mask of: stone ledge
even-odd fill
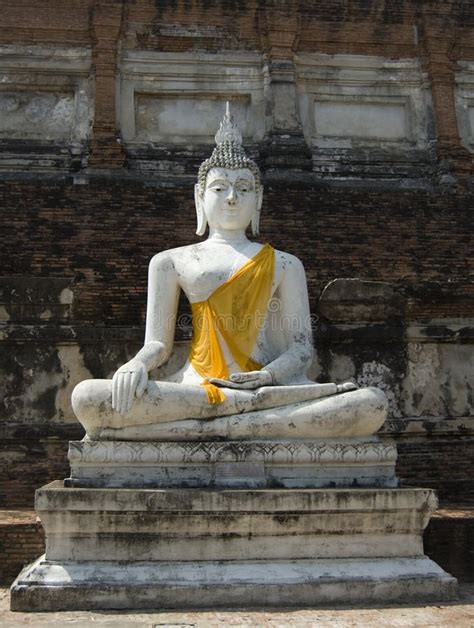
[[[47,538],[46,555],[21,573],[12,586],[12,608],[18,610],[64,610],[102,608],[196,607],[345,604],[352,602],[451,599],[457,594],[457,581],[423,554],[422,533],[437,504],[433,491],[426,489],[265,489],[261,490],[183,489],[128,489],[66,488],[59,480],[37,491],[36,508],[42,520]]]
[[[427,555],[444,569],[463,582],[474,582],[474,561],[472,555],[474,545],[471,540],[474,533],[474,506],[467,504],[458,504],[441,508],[434,513],[424,533],[424,545]],[[44,534],[38,522],[39,518],[33,510],[0,510],[0,537],[6,531],[7,526],[15,526],[15,543],[18,548],[25,548],[25,553],[21,555],[20,559],[7,555],[3,549],[0,555],[0,563],[2,567],[2,580],[9,585],[15,578],[24,565],[44,552]],[[40,531],[41,539],[36,547],[28,546],[32,529]]]
[[[305,560],[285,561],[235,561],[227,563],[209,561],[174,563],[143,562],[127,565],[110,562],[57,563],[40,558],[29,570],[22,572],[12,586],[11,609],[19,611],[172,608],[232,608],[272,606],[300,607],[365,602],[398,602],[410,600],[444,600],[457,598],[457,583],[434,563],[425,557],[410,559]]]
[[[396,487],[395,465],[397,454],[395,445],[383,443],[374,438],[365,440],[287,442],[283,441],[227,442],[173,442],[71,441],[69,449],[69,460],[71,464],[71,476],[66,482],[67,486],[104,488],[109,487],[139,488],[144,487],[215,487],[260,488],[268,487],[303,488],[362,486]]]
[[[131,489],[65,488],[58,480],[37,491],[36,506],[47,535],[47,560],[74,561],[115,560],[130,563],[141,560],[156,561],[225,560],[281,560],[315,558],[343,558],[414,557],[423,555],[422,533],[437,505],[435,494],[430,489],[266,489],[246,490],[224,489]]]
[[[339,464],[343,462],[358,463],[376,462],[389,464],[396,461],[397,454],[396,445],[380,443],[375,440],[338,442],[327,440],[323,441],[319,440],[298,442],[294,441],[222,442],[215,441],[163,442],[154,442],[96,441],[88,440],[70,442],[69,460],[74,463],[78,462],[89,463],[113,463],[118,465],[134,462],[142,462],[146,464],[192,462],[234,462],[253,461],[290,464],[294,463]]]
[[[403,489],[389,488],[313,488],[289,490],[276,488],[248,490],[230,489],[215,490],[179,488],[165,489],[153,489],[149,488],[135,489],[111,488],[95,489],[66,487],[62,481],[57,480],[37,489],[35,507],[37,512],[64,510],[93,511],[98,510],[123,511],[125,502],[127,511],[180,511],[184,510],[207,513],[211,510],[227,512],[231,509],[246,512],[274,512],[301,509],[311,512],[322,510],[353,511],[355,507],[367,509],[371,511],[375,508],[387,510],[416,508],[420,504],[424,504],[420,512],[430,516],[437,506],[437,500],[433,490],[424,488],[407,488]]]

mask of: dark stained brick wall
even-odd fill
[[[18,428],[10,430],[1,429],[2,442],[0,448],[0,509],[11,508],[33,508],[35,490],[41,486],[59,478],[69,477],[69,466],[67,458],[68,440],[81,437],[85,434],[80,426],[70,425],[62,434],[59,428],[54,435],[48,435],[48,428],[45,424],[41,429]]]
[[[444,569],[462,582],[474,582],[474,511],[472,507],[460,505],[452,508],[441,509],[432,517],[424,534],[424,549],[427,555],[434,560]]]
[[[452,168],[464,176],[473,174],[472,157],[461,144],[457,128],[453,93],[457,60],[474,60],[474,8],[471,0],[365,0],[359,3],[348,0],[309,1],[293,0],[246,0],[242,2],[233,0],[70,0],[66,6],[58,0],[5,0],[2,5],[2,24],[0,44],[40,44],[88,46],[92,49],[92,73],[96,80],[96,107],[92,140],[90,144],[90,164],[95,168],[122,168],[124,155],[116,140],[118,128],[114,94],[117,73],[120,67],[117,56],[121,50],[147,50],[169,53],[192,52],[255,51],[265,54],[268,61],[292,60],[298,53],[315,52],[331,54],[376,55],[394,59],[419,58],[428,76],[432,93],[438,138],[434,151],[444,168]]]
[[[441,504],[465,502],[474,502],[474,486],[472,480],[472,472],[474,468],[474,440],[471,436],[431,437],[417,438],[406,436],[397,439],[398,458],[397,463],[397,474],[400,478],[402,487],[428,487],[436,490]]]
[[[0,505],[32,506],[34,489],[49,480],[67,476],[67,440],[83,435],[71,418],[55,416],[56,388],[46,385],[44,399],[29,403],[29,390],[37,373],[23,357],[27,354],[53,376],[58,370],[57,343],[81,341],[87,367],[94,376],[105,376],[142,340],[148,260],[158,251],[196,241],[192,186],[198,165],[205,156],[201,147],[146,146],[129,148],[119,143],[115,91],[121,50],[187,52],[258,51],[272,63],[290,63],[298,53],[356,54],[420,59],[432,94],[436,141],[425,155],[397,155],[395,167],[390,155],[364,151],[337,164],[339,182],[327,184],[323,167],[335,166],[322,154],[322,172],[311,172],[311,155],[301,136],[281,137],[276,133],[249,151],[266,170],[261,239],[300,257],[306,266],[312,311],[319,316],[318,301],[322,290],[333,278],[352,277],[389,282],[403,296],[405,307],[396,321],[383,321],[369,333],[370,344],[359,339],[352,350],[350,332],[334,333],[323,318],[317,339],[323,370],[338,342],[355,356],[383,354],[400,380],[406,364],[403,336],[409,321],[428,322],[473,317],[473,290],[468,278],[472,262],[473,159],[459,141],[453,94],[458,60],[474,60],[474,6],[471,0],[325,0],[268,0],[68,0],[3,0],[0,44],[90,46],[96,98],[92,137],[80,156],[60,158],[60,147],[33,142],[1,139],[0,153],[48,154],[57,166],[45,172],[0,171],[0,275],[6,278],[0,304],[5,308],[6,338],[0,346],[2,374],[13,374],[8,400],[1,413]],[[400,428],[398,473],[405,484],[437,487],[444,501],[472,495],[472,430],[454,435],[408,437]],[[72,304],[57,301],[65,286],[74,293]],[[21,290],[7,296],[9,282]],[[172,176],[174,162],[185,175]],[[468,342],[467,334],[455,342]]]
[[[135,179],[92,178],[89,185],[72,185],[69,180],[41,179],[22,181],[14,178],[0,182],[2,248],[0,254],[1,274],[61,277],[71,278],[75,296],[73,310],[75,320],[118,325],[143,323],[147,267],[150,258],[158,251],[196,241],[194,207],[191,181],[164,188],[162,176],[152,174],[142,178],[138,175]],[[472,264],[472,210],[474,194],[467,189],[420,191],[325,189],[316,185],[298,186],[267,184],[262,215],[262,240],[300,257],[305,263],[313,309],[323,287],[336,277],[357,277],[399,284],[415,297],[408,319],[469,316],[472,312],[472,288],[468,281],[469,269]],[[441,288],[431,296],[422,293],[433,286],[436,281],[445,289],[444,299]]]
[[[60,279],[59,289],[68,284],[74,295],[72,306],[45,327],[29,308],[11,309],[10,340],[4,342],[2,364],[10,372],[19,365],[11,361],[12,353],[36,355],[54,373],[57,360],[47,346],[58,338],[73,340],[80,330],[86,364],[95,376],[106,377],[113,362],[127,359],[118,348],[118,339],[122,333],[124,346],[139,345],[144,317],[147,265],[152,255],[163,249],[196,241],[191,179],[177,182],[154,173],[145,177],[139,173],[124,178],[112,175],[91,176],[88,185],[73,185],[72,178],[6,175],[0,183],[2,249],[0,265],[5,275],[33,278],[46,277]],[[469,317],[472,313],[472,286],[467,279],[472,249],[470,240],[473,193],[463,185],[453,190],[437,189],[399,192],[395,188],[362,190],[322,186],[315,182],[295,183],[289,179],[279,184],[267,179],[262,221],[262,240],[300,256],[306,266],[313,313],[318,313],[318,297],[326,284],[337,277],[355,277],[386,281],[398,287],[408,301],[399,333],[409,321]],[[3,443],[0,502],[4,507],[32,507],[34,489],[53,479],[68,477],[67,440],[77,437],[77,429],[68,424],[56,441],[48,416],[54,415],[45,397],[34,413],[35,431],[25,430],[25,419],[21,419],[22,429],[16,433],[10,430]],[[452,501],[471,495],[474,452],[468,435],[451,438],[400,439],[399,474],[405,484],[437,488],[443,500]],[[345,335],[343,342],[320,329],[317,345],[323,368],[332,350],[353,353],[354,359],[372,359],[380,353],[398,378],[403,376],[405,348],[385,341],[384,323],[375,330],[382,344],[372,338],[365,348],[363,339],[352,350]],[[20,419],[8,406],[3,414],[9,425]],[[107,358],[107,334],[112,335],[115,353]],[[25,379],[24,394],[28,396],[28,383]]]
[[[22,568],[44,553],[44,545],[45,541],[43,528],[35,513],[31,511],[0,510],[0,585],[10,585]]]

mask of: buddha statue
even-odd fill
[[[198,235],[203,236],[209,229],[208,238],[201,242],[160,252],[152,258],[149,268],[145,343],[135,357],[118,369],[111,380],[85,380],[73,390],[72,403],[75,414],[86,430],[86,437],[95,440],[203,440],[361,438],[374,434],[384,422],[388,403],[382,391],[374,388],[359,389],[352,383],[314,383],[306,375],[313,358],[313,342],[305,272],[302,263],[294,256],[249,239],[246,234],[248,227],[257,237],[263,191],[259,168],[245,154],[240,133],[234,122],[228,108],[216,136],[216,146],[210,158],[201,164],[195,189]],[[191,305],[193,317],[193,340],[187,361],[177,372],[159,381],[149,380],[149,373],[167,362],[172,355],[179,291],[184,291]]]

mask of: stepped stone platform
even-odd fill
[[[284,606],[312,606],[363,602],[454,599],[457,592],[457,581],[423,554],[422,532],[438,502],[430,489],[365,488],[281,489],[189,489],[71,488],[58,481],[37,491],[36,507],[46,531],[47,543],[45,555],[21,573],[11,588],[12,610],[62,610],[231,607]]]
[[[435,511],[423,535],[424,551],[429,557],[461,582],[474,583],[474,506],[470,504],[456,504],[448,504]],[[36,513],[31,510],[11,510],[5,509],[0,511],[0,583],[9,586],[17,576],[24,566],[32,562],[45,551],[45,541],[43,528]]]
[[[423,532],[438,504],[432,489],[399,489],[395,473],[396,447],[375,437],[363,440],[208,442],[102,442],[87,440],[70,443],[71,477],[37,490],[35,506],[46,533],[46,553],[20,574],[11,588],[11,610],[36,611],[110,609],[255,607],[270,606],[313,606],[333,604],[448,600],[457,596],[457,581],[423,553]]]

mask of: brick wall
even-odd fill
[[[18,575],[22,568],[44,553],[44,532],[41,524],[33,512],[0,511],[0,584],[9,585]]]
[[[67,180],[0,180],[1,226],[3,237],[1,260],[2,274],[60,277],[70,278],[74,292],[74,319],[99,324],[138,324],[143,321],[148,262],[155,253],[171,246],[180,246],[197,240],[191,181],[173,185],[161,175],[152,181],[143,175],[124,180],[91,177],[89,185],[73,185]],[[474,193],[468,189],[417,191],[400,191],[393,186],[384,191],[358,191],[290,183],[286,180],[279,184],[268,182],[264,197],[261,240],[299,256],[305,264],[313,309],[324,285],[336,277],[357,277],[394,283],[413,293],[412,308],[407,314],[408,319],[469,316],[471,312],[472,287],[467,278],[472,260],[471,222]],[[447,293],[423,299],[423,289],[440,281]]]
[[[262,165],[265,187],[261,240],[301,257],[306,267],[312,312],[321,317],[317,337],[321,379],[330,378],[334,352],[349,358],[357,365],[375,358],[390,366],[393,382],[401,382],[407,371],[411,324],[418,324],[437,346],[472,344],[473,289],[468,277],[472,262],[473,159],[459,137],[454,97],[458,60],[474,61],[474,8],[471,0],[408,0],[404,2],[333,0],[300,3],[295,0],[238,3],[233,0],[155,2],[151,0],[71,0],[66,7],[57,0],[6,0],[3,4],[0,46],[90,47],[90,79],[95,87],[94,118],[89,139],[77,145],[0,136],[0,256],[1,382],[6,392],[0,400],[1,442],[0,505],[31,506],[35,487],[67,474],[67,441],[82,435],[67,401],[74,383],[84,377],[107,377],[137,349],[143,336],[147,261],[159,250],[196,242],[192,187],[198,166],[211,149],[198,145],[171,146],[146,141],[137,148],[121,141],[117,93],[123,52],[258,52],[267,65],[265,115],[273,126],[263,141],[248,146],[249,153]],[[431,146],[422,154],[405,150],[394,165],[391,149],[357,149],[338,160],[318,148],[324,166],[317,170],[295,113],[292,129],[276,124],[277,96],[278,70],[286,76],[295,100],[294,59],[305,53],[376,55],[389,59],[420,59],[432,102]],[[439,395],[445,410],[434,414],[416,408],[417,433],[406,415],[392,417],[388,433],[399,441],[399,475],[406,484],[437,487],[446,500],[472,495],[472,418],[466,409],[455,411],[456,397],[465,395],[467,367],[461,363],[452,388],[441,382]],[[321,308],[321,292],[330,280],[346,277],[388,282],[403,301],[403,308],[374,322],[334,320]],[[434,433],[423,426],[432,419],[438,426]],[[430,383],[422,379],[420,397]],[[184,341],[187,332],[181,329],[176,338]],[[60,156],[70,150],[70,160]],[[455,331],[448,324],[459,321]]]
[[[11,430],[2,429],[2,444],[0,448],[0,509],[30,509],[34,507],[34,497],[36,489],[54,480],[69,477],[69,466],[67,458],[68,441],[72,439],[81,439],[84,433],[82,428],[70,424],[67,429],[58,430],[54,435],[48,434],[48,429],[45,425],[38,429],[16,427]]]
[[[438,510],[432,518],[424,534],[424,549],[427,555],[440,565],[444,569],[462,582],[474,582],[474,513],[472,508],[459,506],[459,508],[450,510]]]
[[[31,0],[7,0],[3,6],[3,28],[0,33],[0,44],[45,44],[90,47],[93,53],[92,74],[95,80],[96,108],[90,150],[90,164],[95,168],[120,169],[124,162],[124,152],[117,141],[118,125],[115,92],[120,70],[119,55],[123,49],[171,53],[193,52],[252,51],[263,53],[270,62],[291,61],[300,53],[312,53],[372,55],[394,59],[419,58],[429,79],[438,138],[433,147],[442,170],[451,169],[463,176],[473,176],[472,157],[461,143],[457,126],[453,91],[457,61],[474,59],[474,10],[469,0],[391,2],[387,0],[371,0],[355,3],[348,0],[328,0],[324,3],[293,0],[262,2],[255,0],[240,3],[230,0],[156,2],[152,0],[96,0],[77,0],[68,3],[67,9],[57,0],[38,3]]]

